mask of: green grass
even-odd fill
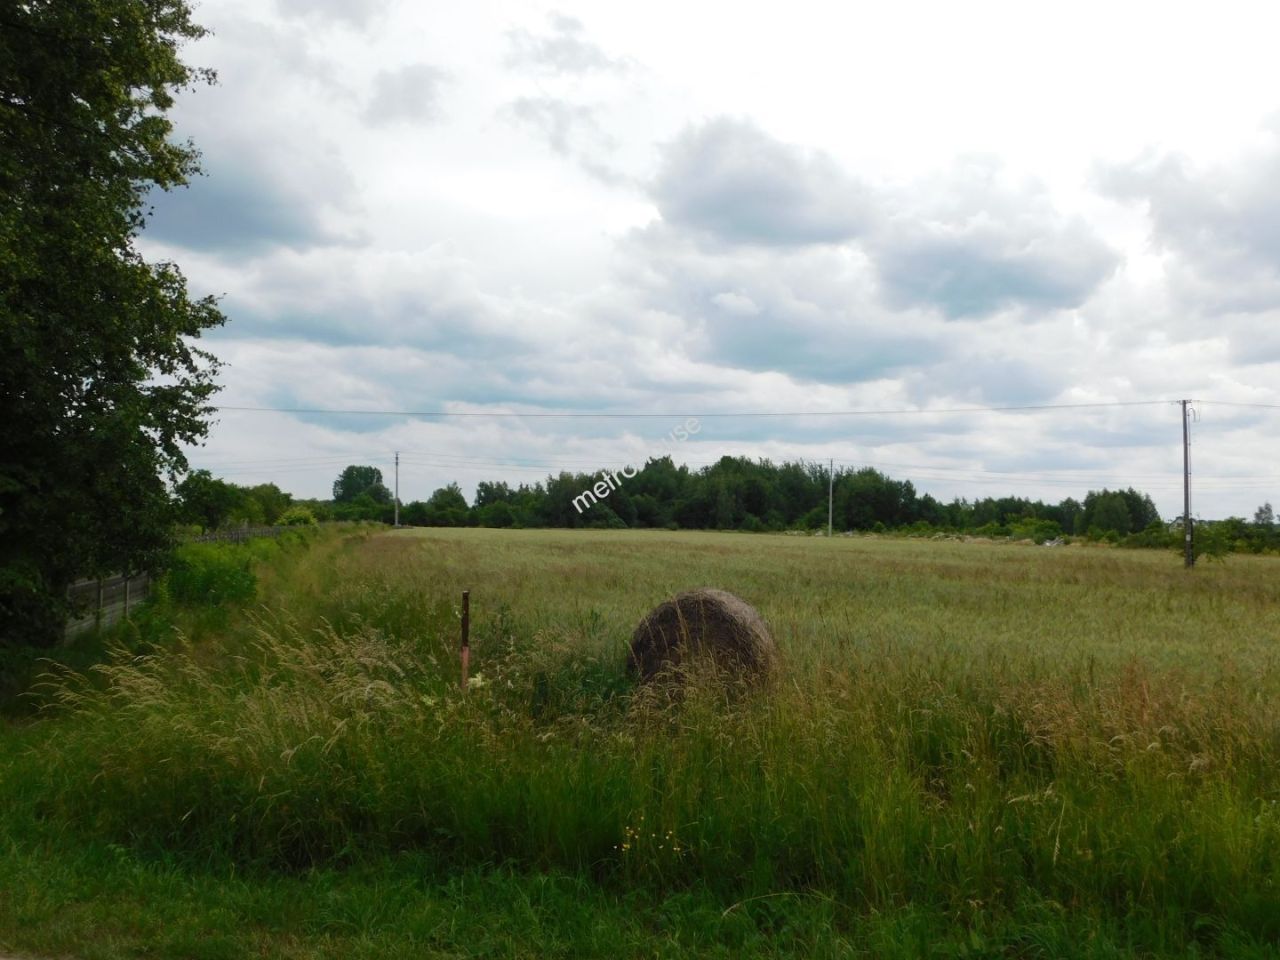
[[[1272,955],[1280,942],[1280,672],[1280,560],[1242,556],[1187,572],[1173,555],[1095,548],[1043,548],[897,540],[626,532],[437,530],[324,535],[309,548],[260,548],[255,602],[216,614],[163,599],[101,667],[45,685],[40,719],[11,722],[0,747],[0,892],[0,946],[92,956],[391,955],[434,950],[448,955],[1019,956]],[[722,586],[754,603],[771,626],[785,659],[781,678],[765,694],[696,683],[678,700],[634,689],[623,673],[627,637],[643,613],[669,594],[698,585]],[[463,698],[457,687],[457,607],[462,589],[472,590],[474,688]]]

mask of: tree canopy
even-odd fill
[[[333,483],[333,500],[337,503],[352,503],[364,495],[376,504],[391,504],[392,494],[383,483],[381,471],[376,467],[364,465],[348,465]]]
[[[174,141],[167,114],[176,91],[213,78],[178,59],[180,45],[203,34],[182,0],[29,0],[0,10],[0,410],[0,612],[8,639],[47,642],[58,634],[64,586],[76,576],[148,568],[158,561],[169,541],[171,520],[165,477],[175,480],[187,467],[180,445],[199,441],[206,433],[217,362],[192,342],[224,319],[213,300],[190,298],[181,271],[172,263],[148,263],[136,249],[148,190],[177,188],[198,170],[195,147]]]

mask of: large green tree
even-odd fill
[[[177,518],[188,523],[197,524],[207,531],[216,529],[226,523],[239,511],[243,511],[248,497],[245,490],[235,485],[213,477],[208,470],[196,470],[189,474],[175,489],[175,505]]]
[[[376,504],[389,504],[392,500],[391,491],[384,485],[381,471],[375,467],[367,465],[348,465],[333,483],[333,500],[337,503],[350,503],[365,494]]]
[[[206,434],[216,361],[192,344],[201,332],[224,321],[212,299],[192,299],[175,264],[146,262],[136,248],[149,190],[181,186],[197,169],[198,154],[189,143],[175,142],[167,114],[175,92],[213,77],[180,61],[178,48],[202,34],[182,0],[11,0],[0,5],[0,411],[0,640],[47,642],[59,634],[63,589],[75,576],[148,568],[162,556],[170,532],[165,477],[174,480],[187,468],[180,445],[200,440]]]

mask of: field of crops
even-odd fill
[[[933,541],[695,533],[441,530],[324,533],[307,542],[257,547],[255,599],[207,606],[161,594],[102,669],[42,684],[36,718],[13,712],[0,738],[0,948],[82,956],[424,956],[1024,956],[1275,955],[1280,937],[1280,559],[1240,556],[1187,571],[1174,553]],[[627,640],[639,619],[663,598],[695,586],[723,587],[758,607],[783,654],[779,681],[763,692],[695,682],[679,698],[638,690],[624,673]],[[473,685],[458,691],[458,603],[471,590]]]

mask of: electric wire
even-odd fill
[[[382,416],[438,418],[589,419],[673,419],[837,417],[858,417],[967,414],[997,412],[1023,412],[1115,408],[1166,405],[1178,403],[1172,400],[1138,400],[1134,401],[1105,401],[1077,403],[955,407],[943,408],[864,409],[829,411],[753,411],[687,413],[677,412],[594,412],[387,410],[219,405],[210,408],[221,412],[249,412],[312,415]]]

